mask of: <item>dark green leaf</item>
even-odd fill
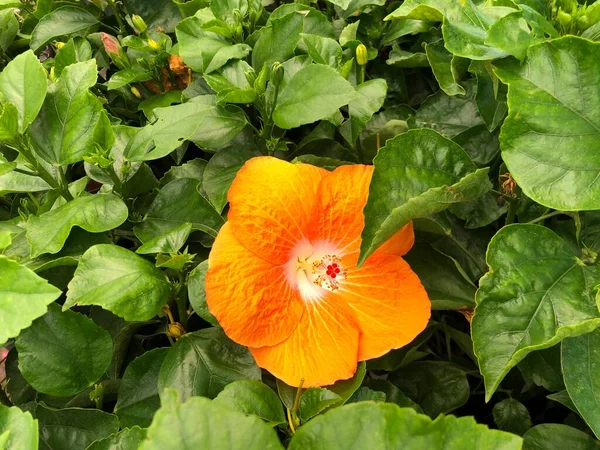
[[[532,427],[532,421],[528,410],[522,403],[512,398],[508,398],[499,402],[494,406],[493,411],[494,422],[495,422],[499,429],[523,436],[526,431]]]
[[[129,84],[149,80],[152,78],[152,72],[143,70],[142,68],[132,68],[118,71],[112,75],[107,84],[107,88],[110,90],[118,89]]]
[[[523,450],[562,450],[566,449],[589,450],[596,450],[600,449],[600,442],[584,432],[566,425],[558,424],[541,424],[530,429],[523,437]]]
[[[384,79],[372,79],[356,87],[356,91],[360,97],[351,101],[348,106],[350,118],[343,124],[340,130],[345,138],[350,144],[354,144],[365,127],[374,114],[382,108],[387,92],[387,84]]]
[[[140,254],[171,253],[176,253],[184,246],[192,230],[192,223],[184,223],[168,231],[163,235],[157,237],[147,242],[136,249],[136,253]]]
[[[491,62],[487,61],[472,61],[469,67],[469,71],[475,75],[477,81],[475,99],[479,113],[489,131],[492,132],[502,123],[508,109],[506,99],[506,85],[502,84],[494,72]]]
[[[151,319],[159,313],[163,305],[168,302],[171,288],[169,281],[162,271],[156,268],[153,264],[129,250],[115,245],[101,244],[91,248],[83,254],[73,278],[68,287],[67,299],[63,306],[63,311],[76,305],[97,305],[129,321],[143,321]]]
[[[21,330],[30,326],[33,321],[46,313],[48,305],[61,296],[61,291],[53,286],[29,269],[1,255],[0,256],[0,301],[0,343],[4,343],[10,338],[17,337]]]
[[[43,17],[38,23],[32,33],[30,43],[32,50],[37,51],[45,44],[51,40],[61,36],[69,35],[75,33],[81,33],[86,34],[93,27],[99,23],[98,19],[85,9],[72,5],[66,5],[58,8]]]
[[[562,390],[565,388],[563,380],[563,376],[561,368],[561,363],[560,346],[556,345],[547,349],[532,352],[525,357],[518,365],[518,367],[526,381],[542,387],[553,392]]]
[[[490,242],[486,259],[491,271],[480,281],[476,299],[477,305],[471,325],[474,345],[486,388],[486,399],[490,398],[507,372],[532,351],[550,347],[567,337],[588,333],[600,325],[600,315],[591,289],[598,284],[599,276],[595,266],[586,266],[577,259],[567,244],[549,229],[538,225],[517,224],[502,228]]]
[[[174,3],[168,0],[124,0],[125,7],[130,14],[136,14],[141,16],[145,21],[150,29],[156,30],[160,28],[169,33],[173,32],[177,23],[181,20],[181,16],[179,10]]]
[[[59,49],[56,54],[54,64],[54,71],[56,76],[60,77],[65,67],[75,63],[87,61],[92,58],[92,51],[90,43],[85,38],[72,38]]]
[[[373,390],[367,387],[362,387],[354,393],[350,398],[347,403],[356,403],[364,401],[385,402],[386,400],[386,394],[383,392]]]
[[[19,24],[12,9],[8,9],[0,11],[0,30],[3,30],[0,33],[0,49],[5,52],[6,52],[19,32]]]
[[[457,57],[454,56],[444,48],[443,41],[438,41],[433,43],[425,45],[426,55],[433,72],[441,88],[446,94],[451,96],[456,95],[462,95],[467,94],[465,90],[458,82],[458,76],[455,65],[453,62]]]
[[[233,342],[226,337],[222,330],[215,328],[210,328],[190,333],[185,335],[175,343],[167,355],[161,367],[159,378],[159,392],[168,387],[176,388],[184,399],[194,396],[205,396],[213,399],[228,384],[234,381],[246,379],[261,380],[261,373],[248,349]]]
[[[461,147],[432,130],[422,129],[410,131],[387,141],[386,146],[381,149],[374,161],[375,167],[367,203],[363,212],[365,216],[365,227],[362,233],[361,253],[358,264],[363,264],[367,257],[413,218],[424,217],[446,209],[452,204],[474,199],[489,190],[490,184],[487,178],[487,169],[477,169]]]
[[[228,384],[217,396],[214,401],[235,410],[242,412],[247,415],[255,415],[273,425],[285,424],[286,420],[281,402],[275,392],[266,385],[258,381],[246,380],[239,380]]]
[[[97,381],[107,369],[111,361],[113,347],[111,338],[108,332],[94,324],[91,320],[80,314],[71,311],[61,312],[58,305],[52,304],[46,314],[34,322],[32,326],[23,331],[16,341],[16,346],[19,353],[19,368],[25,378],[37,391],[56,396],[72,396],[82,391]]]
[[[160,401],[158,387],[158,379],[161,366],[169,350],[165,348],[159,348],[145,353],[134,360],[127,366],[119,388],[117,403],[114,410],[118,417],[122,427],[132,427],[137,425],[145,428],[151,424],[153,416],[160,406]]]
[[[188,279],[188,297],[191,305],[198,316],[215,326],[219,326],[219,325],[216,319],[210,312],[206,303],[205,280],[206,272],[208,268],[208,260],[205,260],[190,272]]]
[[[579,414],[575,406],[568,393],[565,388],[565,390],[560,391],[553,394],[548,395],[547,398],[555,401],[561,403],[561,404],[577,414]]]
[[[284,62],[292,57],[300,38],[300,34],[303,30],[304,16],[296,12],[291,12],[281,17],[269,19],[269,24],[260,30],[259,37],[254,47],[252,54],[252,66],[258,71],[265,63],[269,66],[275,62]]]
[[[312,387],[304,391],[300,397],[298,414],[303,421],[307,421],[329,407],[339,404],[342,400],[340,396],[324,388]]]
[[[389,403],[393,403],[403,408],[407,407],[413,409],[417,412],[422,414],[423,412],[420,406],[407,396],[396,386],[389,381],[385,380],[370,380],[366,383],[368,387],[376,391],[384,393],[386,397],[385,401]]]

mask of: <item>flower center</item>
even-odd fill
[[[346,277],[347,272],[343,267],[340,258],[336,255],[337,251],[329,245],[325,244],[320,244],[314,245],[304,241],[302,244],[298,245],[287,265],[288,280],[298,287],[302,296],[306,300],[317,300],[325,294],[325,291],[334,291],[340,288],[340,284]]]

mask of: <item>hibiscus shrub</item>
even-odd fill
[[[296,0],[0,0],[0,449],[16,450],[325,449],[600,449],[600,315],[596,296],[600,279],[600,75],[600,2],[577,0]]]

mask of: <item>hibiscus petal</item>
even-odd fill
[[[313,241],[325,241],[339,249],[344,254],[359,252],[361,242],[360,237],[364,224],[363,209],[367,201],[370,181],[373,173],[373,166],[357,165],[340,166],[321,180],[317,194],[318,203],[313,214],[313,225],[311,229],[309,238]],[[379,252],[402,255],[409,251],[414,242],[414,235],[411,223],[404,227],[380,248]]]
[[[288,339],[275,346],[250,349],[258,365],[266,369],[275,376],[291,386],[298,386],[303,379],[303,387],[323,386],[332,384],[336,381],[349,378],[355,373],[358,361],[357,357],[359,334],[351,318],[328,297],[307,304],[307,309],[298,326]]]
[[[233,340],[243,345],[252,346],[274,345],[288,338],[300,321],[305,309],[303,302],[299,299],[298,292],[287,281],[284,267],[275,265],[257,256],[243,246],[233,234],[231,225],[228,221],[221,229],[215,241],[210,254],[205,286],[208,307],[228,336]]]
[[[346,305],[346,311],[352,315],[361,332],[358,360],[365,360],[378,357],[393,349],[399,348],[411,342],[426,326],[430,317],[431,303],[419,279],[406,262],[400,256],[376,253],[371,256],[360,269],[356,269],[357,253],[344,258],[343,264],[350,268],[344,281],[333,295],[341,303]]]
[[[306,234],[316,200],[316,194],[319,183],[328,171],[306,164],[293,164],[271,157],[258,157],[250,160],[239,171],[228,193],[230,208],[228,219],[235,235],[248,249],[276,264],[282,264],[289,260],[291,251]]]

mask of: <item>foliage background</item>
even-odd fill
[[[0,344],[10,350],[0,367],[0,449],[262,448],[441,448],[441,441],[454,448],[599,448],[600,427],[600,332],[597,299],[600,210],[600,3],[565,0],[333,0],[263,3],[256,0],[122,0],[60,1],[0,0]],[[355,378],[329,387],[297,391],[259,370],[248,351],[227,339],[206,307],[203,284],[209,246],[226,219],[228,187],[243,162],[261,153],[332,169],[341,164],[374,163],[361,255],[363,259],[412,218],[418,241],[406,258],[424,283],[435,311],[428,327],[411,345],[360,365]]]

